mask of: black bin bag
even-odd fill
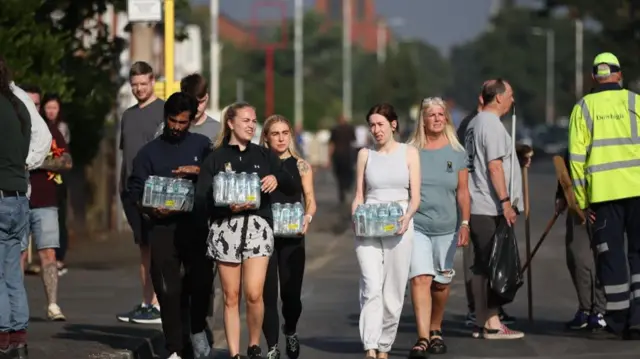
[[[493,308],[507,304],[513,301],[519,288],[523,285],[523,278],[521,272],[521,265],[516,237],[513,228],[508,225],[505,218],[501,217],[493,238],[491,255],[489,263],[488,292],[488,305]]]

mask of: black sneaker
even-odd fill
[[[285,336],[286,342],[286,351],[288,359],[297,359],[300,354],[300,346],[298,337],[296,333],[286,333],[283,325],[283,332]]]
[[[516,318],[507,314],[502,307],[500,307],[499,312],[499,318],[502,324],[508,325],[512,324],[516,322]]]
[[[602,314],[596,313],[589,315],[587,329],[589,329],[593,331],[599,330],[603,330],[607,325]]]
[[[154,306],[145,307],[142,311],[135,313],[135,315],[130,318],[130,321],[139,324],[160,324],[162,323],[160,310]]]
[[[247,353],[248,359],[262,359],[262,353],[261,348],[257,345],[252,345],[254,346],[250,346],[247,350]]]
[[[280,359],[280,352],[278,348],[278,345],[274,345],[274,346],[270,348],[267,354],[267,359]]]
[[[566,323],[567,328],[573,330],[580,330],[586,328],[589,324],[589,313],[584,311],[578,310],[575,315],[573,319],[569,322]]]
[[[143,304],[138,304],[130,311],[125,313],[117,314],[116,317],[118,321],[125,322],[131,322],[131,318],[139,316],[146,308],[141,305]]]

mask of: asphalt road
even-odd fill
[[[637,344],[632,342],[605,342],[591,340],[581,333],[566,332],[563,324],[572,318],[577,306],[576,297],[565,262],[564,233],[564,220],[560,217],[533,262],[533,296],[534,320],[531,324],[527,319],[527,286],[523,286],[514,302],[507,306],[507,311],[518,318],[518,322],[512,327],[526,331],[525,339],[512,341],[486,341],[471,338],[471,331],[463,323],[466,311],[461,252],[457,253],[455,270],[459,274],[454,280],[443,328],[449,352],[441,358],[554,358],[563,359],[583,357],[594,358],[636,358],[638,354]],[[310,237],[310,250],[322,252],[308,266],[304,287],[303,313],[298,329],[302,345],[300,358],[309,359],[332,358],[348,359],[364,358],[358,332],[358,284],[359,270],[355,258],[353,237],[338,212],[346,210],[337,206],[331,196],[321,199],[324,203],[316,221],[324,223],[324,227],[335,231],[323,231],[324,236]],[[553,213],[554,195],[556,186],[554,170],[550,161],[535,163],[529,173],[531,204],[530,218],[532,246],[536,243]],[[416,339],[414,319],[409,298],[405,305],[395,345],[391,354],[391,358],[405,358]],[[525,256],[524,218],[520,217],[516,226],[521,256]],[[318,185],[329,189],[332,182],[330,176],[324,175],[318,181]],[[218,340],[215,346],[221,349],[217,357],[225,358],[224,340]],[[223,338],[223,330],[216,324],[218,338]],[[247,339],[244,334],[241,348],[246,347]],[[279,343],[284,346],[284,336]]]
[[[46,307],[41,282],[37,277],[26,277],[32,316],[29,331],[31,358],[131,358],[130,352],[140,348],[141,343],[152,342],[161,347],[159,327],[118,323],[114,313],[128,309],[140,298],[136,271],[137,251],[127,233],[115,238],[95,239],[83,245],[74,245],[69,254],[69,274],[61,278],[59,302],[69,321],[65,323],[49,323],[44,320]],[[526,285],[521,289],[515,302],[507,306],[507,311],[519,318],[515,327],[528,333],[523,340],[490,342],[471,338],[470,330],[463,323],[466,308],[460,252],[456,259],[456,270],[459,275],[454,280],[443,328],[449,351],[443,358],[597,358],[638,358],[637,343],[592,341],[580,334],[565,332],[563,324],[572,317],[576,308],[576,298],[565,263],[564,222],[560,219],[545,242],[533,263],[534,323],[529,323],[526,318]],[[319,210],[313,224],[313,233],[307,237],[308,262],[303,292],[304,309],[298,330],[302,345],[302,359],[336,358],[341,359],[364,358],[358,332],[358,287],[359,269],[355,258],[353,238],[348,220],[348,208],[337,206],[332,176],[328,172],[317,173],[316,182]],[[530,218],[532,243],[536,242],[552,214],[555,183],[553,168],[549,161],[535,162],[530,174],[531,212]],[[407,300],[394,349],[391,358],[405,358],[416,338],[411,302]],[[227,358],[221,316],[221,296],[217,295],[216,316],[213,325],[217,358]],[[524,218],[519,218],[516,228],[522,257],[525,252]],[[161,353],[154,357],[148,348],[146,353],[137,352],[138,358],[164,358]],[[246,347],[248,341],[244,333],[241,348]]]

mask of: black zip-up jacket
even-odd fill
[[[200,166],[211,151],[210,139],[205,136],[195,133],[188,133],[180,142],[169,142],[161,136],[151,141],[142,147],[134,159],[132,172],[128,179],[128,191],[132,199],[138,203],[142,201],[145,180],[152,175],[170,178],[177,177],[172,171],[181,166]],[[192,218],[191,213],[177,213],[163,218],[157,218],[152,215],[149,216],[152,223],[165,225]],[[197,176],[188,176],[187,179],[196,180]],[[200,225],[206,226],[206,221]],[[149,212],[150,209],[143,209]]]
[[[213,177],[220,172],[225,172],[228,168],[236,173],[257,173],[261,179],[269,175],[274,175],[278,183],[278,187],[283,194],[292,195],[300,191],[291,174],[285,169],[280,160],[272,151],[264,147],[251,143],[243,151],[236,145],[230,145],[227,138],[220,147],[215,149],[205,160],[201,167],[199,177],[196,185],[195,204],[194,210],[199,215],[206,215],[208,220],[213,221],[241,215],[255,214],[267,220],[269,224],[273,226],[271,206],[271,195],[263,192],[261,194],[261,203],[259,208],[233,214],[229,207],[215,207],[213,197]]]

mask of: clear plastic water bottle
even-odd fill
[[[288,203],[283,205],[281,216],[284,229],[283,234],[288,235],[289,235],[296,232],[292,226],[292,215],[293,209],[292,204]]]
[[[187,202],[185,206],[185,211],[191,212],[193,210],[195,193],[195,187],[193,182],[187,180],[186,183],[186,190],[185,188],[186,194],[186,200]]]
[[[356,209],[354,215],[355,231],[355,235],[358,236],[366,236],[366,209],[365,205],[359,205]]]
[[[237,174],[232,172],[228,172],[225,177],[226,181],[226,188],[225,192],[226,196],[226,204],[234,204],[238,203],[237,198],[237,185],[236,187],[237,179]]]
[[[389,204],[380,204],[377,210],[378,212],[378,219],[379,223],[378,227],[380,231],[379,235],[384,236],[388,236],[396,233],[392,230],[396,227],[392,225],[390,227],[389,216]]]
[[[377,213],[376,209],[374,205],[367,205],[366,208],[366,234],[364,234],[368,237],[372,237],[377,235],[376,225],[377,223]]]
[[[175,179],[171,178],[167,178],[166,181],[166,186],[165,199],[163,204],[163,208],[172,209],[174,208],[176,201],[175,183]]]
[[[214,202],[216,206],[222,206],[226,204],[227,197],[226,194],[227,189],[226,186],[227,182],[226,177],[226,173],[221,171],[216,175],[214,176],[213,191]]]
[[[392,202],[389,207],[389,220],[390,224],[394,224],[395,228],[394,233],[398,231],[400,229],[400,225],[399,221],[402,216],[404,213],[403,209],[401,205],[395,202]]]
[[[149,176],[145,182],[144,190],[143,195],[142,205],[146,207],[151,207],[153,202],[153,193],[156,176]]]
[[[243,204],[246,203],[247,199],[247,190],[248,178],[247,173],[243,172],[238,175],[237,174],[236,187],[236,199],[237,203]]]
[[[256,173],[251,173],[249,177],[249,186],[248,184],[249,191],[247,197],[247,202],[253,204],[255,208],[259,208],[261,204],[261,184],[259,175]]]
[[[152,206],[155,208],[162,208],[166,198],[165,191],[166,182],[165,178],[159,177],[157,177],[155,183],[154,187],[153,202]]]
[[[293,206],[293,211],[292,220],[295,224],[296,229],[295,227],[294,233],[296,234],[301,233],[304,225],[304,221],[305,211],[303,206],[301,202],[296,202]]]
[[[282,233],[282,217],[281,219],[282,211],[282,205],[279,203],[274,203],[273,205],[272,203],[273,223],[273,227],[274,235],[281,235]]]

